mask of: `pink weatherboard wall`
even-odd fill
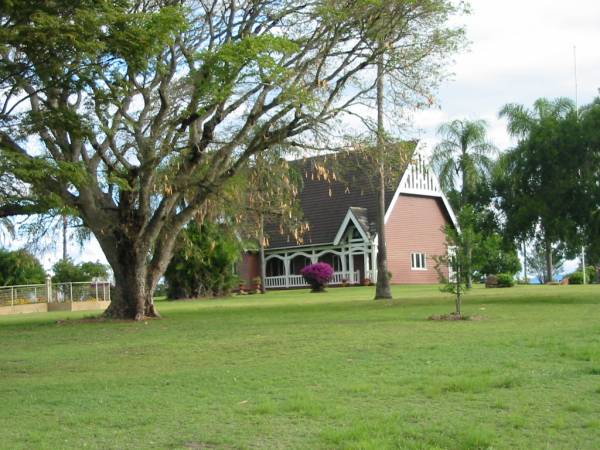
[[[388,254],[388,267],[392,275],[392,283],[403,284],[417,284],[438,283],[438,277],[432,256],[446,254],[444,227],[450,223],[443,204],[441,198],[407,195],[402,194],[398,199],[386,223],[386,235]],[[411,270],[411,256],[413,252],[426,253],[426,270]]]
[[[243,285],[244,289],[255,289],[255,284],[253,279],[260,276],[260,261],[258,255],[254,253],[244,252],[241,260],[238,264],[238,273],[240,277],[241,282]]]

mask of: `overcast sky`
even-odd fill
[[[468,51],[458,55],[452,69],[454,75],[440,87],[438,99],[438,108],[417,113],[413,117],[414,134],[422,138],[430,149],[436,142],[435,130],[442,123],[456,118],[485,119],[490,123],[490,138],[502,150],[511,145],[504,123],[497,119],[497,112],[504,104],[512,102],[531,105],[535,99],[542,97],[553,98],[563,96],[574,98],[575,94],[573,47],[577,47],[577,61],[579,104],[589,103],[598,93],[600,86],[600,0],[573,0],[569,2],[556,2],[545,0],[472,0],[472,14],[460,20],[465,24],[470,45]],[[98,246],[94,240],[81,251],[74,246],[68,253],[77,260],[105,260]],[[60,248],[53,254],[47,254],[41,260],[48,269],[60,257]]]
[[[541,0],[472,0],[472,14],[463,19],[470,43],[469,50],[457,56],[453,69],[454,76],[441,86],[438,99],[440,109],[424,111],[414,115],[414,125],[421,130],[421,136],[432,146],[435,142],[435,130],[442,123],[456,118],[485,119],[490,123],[490,137],[500,149],[505,149],[511,145],[504,123],[497,118],[498,111],[504,104],[513,102],[530,105],[539,97],[575,97],[574,50],[576,45],[579,104],[589,103],[598,93],[600,86],[600,0],[575,0],[568,2]]]

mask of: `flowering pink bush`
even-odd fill
[[[324,290],[324,286],[330,281],[334,273],[332,266],[326,263],[321,262],[313,264],[307,266],[302,269],[301,274],[311,287],[313,292],[321,292]]]

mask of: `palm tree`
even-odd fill
[[[459,200],[460,213],[466,204],[473,188],[478,183],[489,176],[493,165],[493,157],[497,151],[496,147],[487,140],[487,123],[483,120],[457,120],[441,125],[438,130],[438,134],[444,139],[433,149],[432,164],[439,177],[442,189],[447,192],[457,189],[460,193]],[[470,267],[471,263],[471,250],[469,242],[465,241],[465,247],[464,251],[467,257],[467,287],[472,288],[472,279]]]
[[[572,100],[568,98],[559,98],[552,100],[541,98],[534,102],[532,109],[528,109],[522,105],[513,103],[507,104],[500,110],[499,117],[507,119],[508,123],[507,129],[510,135],[520,140],[526,139],[534,128],[546,119],[563,117],[575,111],[575,106]]]
[[[493,158],[497,152],[496,147],[487,140],[487,122],[483,120],[454,120],[439,127],[438,134],[442,137],[442,141],[433,149],[432,164],[439,177],[442,189],[447,192],[455,189],[460,191],[460,209],[466,204],[468,196],[475,185],[481,180],[489,176],[493,165]]]

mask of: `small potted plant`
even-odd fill
[[[371,285],[371,281],[370,278],[364,278],[363,282],[363,286],[369,286]]]
[[[263,289],[262,288],[262,278],[259,276],[255,277],[252,280],[255,286],[255,293],[259,294],[260,293],[264,293]]]
[[[311,292],[322,292],[325,290],[325,286],[331,279],[334,273],[332,266],[326,263],[321,262],[313,264],[307,266],[302,269],[301,274],[309,285],[311,286]]]

